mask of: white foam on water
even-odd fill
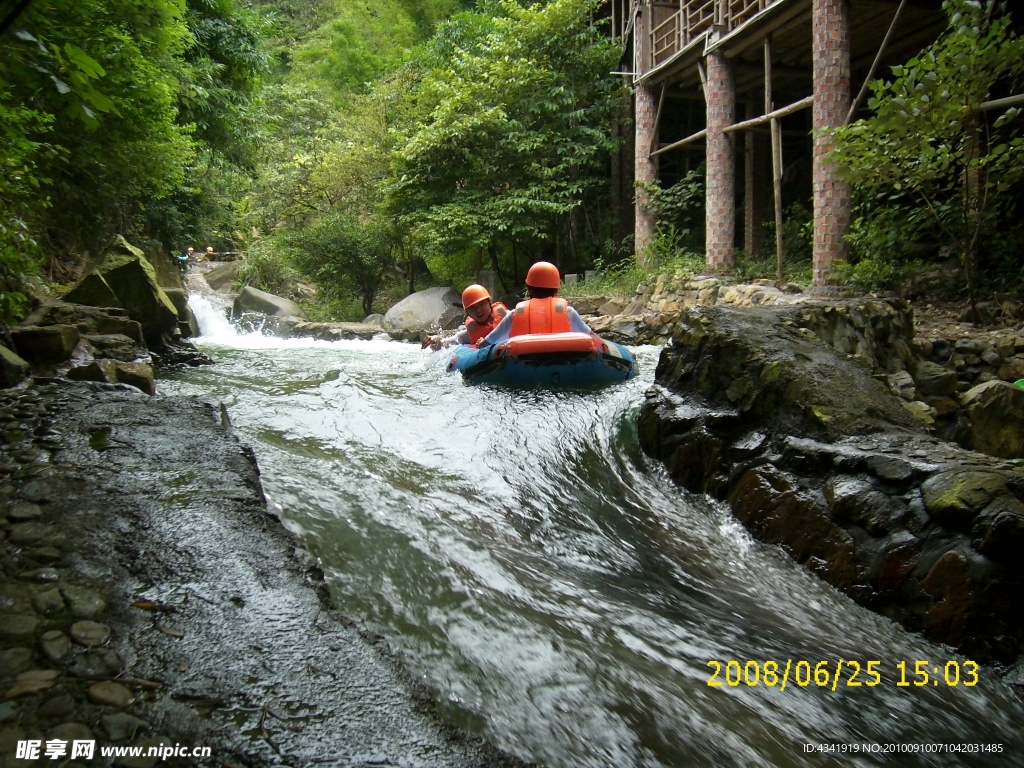
[[[200,331],[200,337],[194,340],[201,346],[209,345],[245,349],[311,348],[319,347],[393,353],[403,351],[419,355],[419,348],[414,345],[388,339],[372,340],[341,340],[331,341],[300,337],[287,339],[263,334],[261,330],[243,331],[227,318],[227,307],[219,305],[209,297],[192,294],[189,298],[189,305],[195,315]]]

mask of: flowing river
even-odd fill
[[[197,344],[218,363],[159,381],[161,393],[199,395],[226,403],[236,431],[255,448],[268,497],[290,530],[319,558],[338,609],[385,638],[415,676],[434,692],[446,718],[528,761],[552,768],[717,765],[1016,765],[1021,758],[1021,704],[985,669],[974,687],[963,658],[859,607],[788,560],[777,548],[757,544],[721,505],[675,488],[661,467],[639,451],[635,419],[657,362],[658,348],[637,348],[642,374],[631,382],[596,392],[513,391],[468,385],[445,371],[446,355],[391,341],[318,342],[239,335],[201,298],[195,305],[204,334]],[[1002,752],[807,753],[804,745],[820,743],[939,750],[938,745],[1001,745]],[[813,666],[825,660],[834,676],[838,660],[879,661],[880,684],[864,671],[849,685],[851,665],[822,688],[813,681]],[[927,660],[928,685],[899,687],[901,660],[910,683],[916,660]],[[722,661],[721,687],[709,687],[710,660]],[[777,681],[766,685],[765,660],[779,661]],[[791,659],[791,672],[782,691],[783,670]]]

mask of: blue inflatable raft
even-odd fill
[[[637,376],[637,366],[634,356],[624,346],[585,333],[558,333],[515,336],[501,344],[479,348],[463,345],[456,347],[448,365],[448,372],[461,371],[465,381],[471,384],[493,383],[517,388],[538,387],[585,387],[624,381]]]

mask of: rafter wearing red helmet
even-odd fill
[[[557,296],[561,281],[557,268],[552,263],[541,261],[532,265],[527,275],[526,282],[529,299],[518,303],[515,309],[489,334],[479,342],[478,346],[503,343],[511,337],[530,334],[572,332],[593,334],[592,330],[577,312],[563,299]]]

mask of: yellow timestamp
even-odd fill
[[[849,660],[841,658],[835,661],[827,660],[812,661],[788,659],[784,662],[773,660],[741,662],[737,660],[708,660],[707,665],[712,671],[706,683],[710,687],[777,687],[783,691],[791,684],[804,688],[809,686],[835,691],[841,688],[874,687],[886,683],[895,683],[895,687],[973,687],[979,683],[979,665],[972,660],[936,662],[926,660],[902,661],[883,666],[882,660]]]

